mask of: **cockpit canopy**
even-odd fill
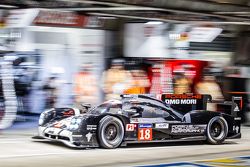
[[[97,106],[90,109],[89,112],[91,114],[99,115],[101,114],[108,113],[119,114],[117,113],[121,114],[122,112],[122,102],[118,100],[110,100],[108,101],[107,101]]]

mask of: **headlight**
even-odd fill
[[[68,128],[70,130],[77,130],[79,127],[82,121],[82,119],[80,118],[72,118],[70,124]]]
[[[71,121],[70,125],[71,124],[80,124],[82,120],[81,118],[72,118]]]
[[[79,124],[81,123],[82,119],[78,118],[77,120],[76,118],[76,123]]]
[[[77,119],[76,118],[72,118],[71,123],[71,124],[75,124]]]
[[[71,124],[68,129],[71,130],[76,130],[80,127],[79,126],[78,124],[73,125]]]
[[[48,120],[47,119],[47,118],[53,116],[54,112],[52,112],[56,110],[52,109],[54,108],[43,111],[40,115],[39,120],[38,122],[40,126],[45,124],[45,122],[46,124]]]
[[[39,123],[38,121],[39,125],[42,125],[44,123],[45,115],[46,114],[42,113],[39,118]]]

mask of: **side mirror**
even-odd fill
[[[87,110],[90,108],[91,108],[91,104],[87,103],[82,103],[81,106]]]
[[[136,114],[137,112],[137,110],[135,109],[128,109],[124,111],[126,112],[130,115]]]

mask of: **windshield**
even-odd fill
[[[106,103],[105,103],[103,104],[102,104],[98,106],[91,108],[88,113],[93,114],[99,115],[100,114],[104,113],[108,111],[110,107],[110,104]]]
[[[117,112],[121,111],[121,103],[116,101],[109,101],[111,102],[107,102],[95,107],[91,108],[88,112],[88,113],[98,115],[109,112],[112,113],[119,113]]]

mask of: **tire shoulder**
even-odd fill
[[[207,140],[210,144],[219,144],[224,143],[222,142],[226,139],[228,132],[228,126],[227,122],[223,117],[219,116],[216,116],[212,118],[209,122],[207,126],[206,132]],[[223,128],[225,128],[225,132],[223,133],[225,133],[224,137],[220,140],[216,140],[212,138],[209,132],[210,128],[212,124],[213,123],[217,120],[220,120],[218,119],[222,120],[225,127]]]
[[[107,115],[108,116],[104,116],[100,121],[98,127],[98,138],[100,146],[104,148],[110,149],[114,148],[119,147],[122,142],[123,139],[125,134],[124,126],[122,121],[118,118],[113,116]],[[101,138],[102,134],[103,126],[104,126],[106,122],[112,121],[113,120],[117,122],[118,122],[119,126],[120,124],[123,131],[122,134],[123,134],[121,142],[120,141],[119,145],[115,146],[107,146],[103,141]]]

